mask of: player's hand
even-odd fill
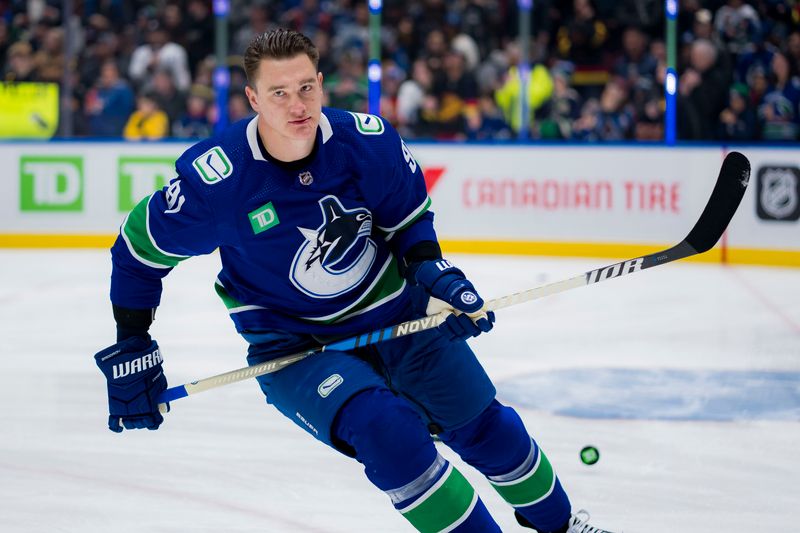
[[[465,340],[492,329],[495,318],[494,312],[483,310],[484,302],[475,289],[473,285],[465,276],[462,271],[454,266],[448,261],[440,259],[425,261],[414,266],[413,276],[415,281],[426,289],[430,295],[449,304],[456,312],[448,316],[438,329],[452,340]]]
[[[96,363],[107,379],[109,410],[108,426],[111,431],[120,432],[124,429],[146,428],[155,431],[164,420],[159,410],[157,398],[167,387],[167,381],[162,370],[162,358],[157,343],[148,337],[136,336],[121,341],[95,354]]]

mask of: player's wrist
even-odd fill
[[[155,308],[145,309],[133,309],[112,305],[114,318],[116,323],[117,342],[125,341],[127,339],[135,337],[143,337],[150,341],[149,328],[153,321],[155,313]]]

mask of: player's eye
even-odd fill
[[[284,96],[286,94],[285,91],[282,90],[278,90],[273,93],[275,96],[280,97]]]
[[[304,92],[308,92],[312,90],[312,85],[308,84],[301,86],[301,90]]]

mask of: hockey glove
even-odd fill
[[[421,262],[413,266],[413,278],[419,285],[423,286],[430,295],[449,304],[458,313],[450,314],[439,327],[439,331],[452,340],[465,340],[492,329],[495,318],[494,311],[485,312],[482,310],[484,303],[483,299],[478,295],[473,285],[465,276],[462,271],[454,266],[448,260],[439,259]]]
[[[163,421],[163,417],[159,411],[157,398],[167,387],[167,381],[162,370],[162,357],[156,342],[148,337],[135,336],[117,343],[103,350],[95,355],[96,363],[107,379],[107,384],[109,407],[109,430],[122,433],[123,428],[128,429],[146,428],[155,431]]]

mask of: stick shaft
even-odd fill
[[[487,301],[485,311],[493,311],[555,294],[579,287],[604,281],[702,253],[714,246],[728,225],[740,203],[748,183],[750,172],[750,164],[746,157],[737,152],[731,152],[726,156],[710,198],[698,220],[685,239],[672,248],[586,272],[577,276]],[[162,413],[167,410],[166,403],[193,394],[232,383],[272,373],[312,355],[328,350],[346,351],[434,328],[441,324],[451,311],[445,310],[440,313],[423,317],[334,342],[315,349],[278,358],[256,365],[242,368],[168,389],[158,399]]]

